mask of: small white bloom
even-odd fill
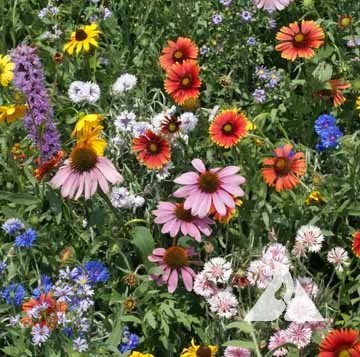
[[[113,94],[118,95],[130,90],[134,88],[137,82],[137,77],[131,74],[126,73],[122,75],[115,81],[115,82],[112,87],[112,90]]]
[[[88,348],[88,344],[86,340],[80,337],[79,337],[73,341],[73,348],[75,351],[82,352],[86,351]]]
[[[89,92],[89,84],[81,81],[75,81],[70,84],[70,86],[68,92],[68,94],[72,102],[77,103],[81,102],[86,100]]]
[[[227,283],[232,273],[232,270],[231,263],[226,261],[224,258],[220,257],[216,257],[205,263],[204,270],[204,272],[208,280],[209,280],[215,283]]]
[[[216,105],[211,111],[209,115],[209,122],[212,122],[216,115],[220,107],[221,106]]]
[[[124,111],[117,115],[115,120],[114,123],[116,128],[121,131],[130,132],[132,131],[133,127],[136,123],[136,117],[135,113],[126,111]]]
[[[195,293],[205,298],[209,298],[213,296],[217,293],[218,289],[217,289],[215,284],[209,280],[203,270],[202,272],[198,273],[195,278],[194,280],[194,284],[193,289]]]
[[[48,14],[48,8],[46,7],[44,8],[43,8],[39,11],[38,16],[41,19],[45,18]]]
[[[100,94],[101,94],[100,88],[96,83],[92,82],[87,82],[88,86],[88,94],[86,99],[89,103],[93,104],[100,98]]]
[[[132,128],[132,133],[131,133],[133,137],[139,137],[139,136],[144,134],[148,129],[153,130],[153,129],[152,125],[148,122],[142,121],[138,122],[135,122]]]
[[[328,252],[327,258],[328,262],[334,265],[336,270],[340,272],[344,271],[344,267],[346,267],[350,265],[349,257],[347,252],[341,247],[335,247]]]
[[[230,318],[236,315],[237,314],[237,310],[238,302],[235,296],[235,295],[230,292],[226,291],[221,291],[212,297],[208,299],[210,306],[211,311],[217,314],[219,317]]]
[[[145,199],[141,196],[134,196],[133,201],[134,205],[136,208],[141,207],[145,204]]]
[[[306,249],[311,252],[318,252],[320,251],[322,246],[322,242],[324,241],[324,237],[322,233],[320,228],[316,226],[308,224],[308,225],[301,226],[297,232],[296,239],[295,237],[296,242],[301,243],[304,247]]]
[[[300,323],[304,323],[308,321],[315,321],[318,314],[318,311],[313,303],[310,298],[306,295],[302,296],[295,297],[288,303],[286,315],[288,320]]]
[[[31,333],[33,337],[32,336],[32,341],[34,344],[35,345],[39,346],[43,343],[48,339],[50,334],[50,330],[46,325],[42,326],[39,325],[41,324],[36,324],[36,325],[32,327]]]
[[[193,113],[189,112],[185,112],[180,115],[179,120],[181,121],[180,130],[181,130],[185,133],[187,133],[193,130],[196,126],[198,122],[198,119]]]

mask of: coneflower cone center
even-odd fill
[[[205,172],[200,175],[198,183],[200,188],[203,192],[209,193],[213,193],[217,191],[218,187],[219,187],[220,181],[217,175],[210,171],[206,171],[208,172]]]
[[[72,168],[78,171],[83,172],[89,171],[96,166],[98,158],[97,154],[96,153],[92,148],[86,147],[82,147],[78,148],[74,148],[71,154],[71,164]]]
[[[165,263],[172,269],[178,269],[187,266],[188,262],[188,257],[187,253],[185,249],[181,247],[174,246],[169,248],[168,248],[165,253],[164,258]]]
[[[291,163],[289,159],[284,157],[280,157],[275,159],[274,168],[277,174],[281,176],[284,176],[288,174],[291,170]]]
[[[196,352],[196,356],[199,357],[211,357],[211,349],[207,346],[200,346]]]
[[[184,207],[183,203],[179,203],[175,209],[175,215],[178,219],[183,221],[190,222],[193,220],[193,217],[190,210],[188,210],[184,209]]]
[[[175,51],[173,56],[176,62],[177,61],[181,61],[183,59],[184,55],[182,51],[180,50],[176,50],[178,51]]]
[[[86,33],[83,29],[77,29],[75,33],[75,37],[76,41],[83,41],[88,37]]]
[[[226,123],[223,127],[222,129],[224,134],[229,135],[233,133],[233,129],[234,129],[232,124],[230,123]]]

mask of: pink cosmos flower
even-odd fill
[[[64,164],[55,175],[50,182],[51,186],[55,189],[61,187],[61,194],[63,198],[67,197],[77,199],[84,193],[86,199],[88,199],[96,193],[98,186],[106,194],[109,190],[108,182],[114,184],[123,182],[123,178],[117,171],[109,159],[102,157],[97,157],[95,154],[87,163],[74,155],[71,159],[65,160]],[[86,159],[90,159],[87,156]]]
[[[190,210],[184,210],[184,203],[159,202],[157,209],[151,212],[156,216],[154,221],[158,224],[164,224],[161,231],[163,233],[169,233],[171,237],[175,237],[179,233],[179,229],[184,235],[188,235],[194,238],[198,241],[201,241],[201,233],[209,237],[213,230],[208,225],[215,223],[210,218],[206,217],[200,218],[192,215]]]
[[[224,352],[224,357],[251,357],[251,352],[247,349],[239,347],[236,347],[230,346],[226,348]]]
[[[283,10],[285,8],[290,4],[291,0],[253,0],[255,5],[258,8],[262,8],[269,11]]]
[[[162,272],[158,275],[150,276],[150,279],[155,280],[159,285],[168,284],[168,290],[171,294],[176,290],[178,283],[178,276],[181,274],[184,285],[187,291],[191,291],[193,287],[193,280],[195,276],[195,273],[189,266],[192,261],[190,260],[195,254],[193,250],[189,248],[186,249],[179,246],[173,246],[166,249],[162,248],[156,248],[148,258],[149,261],[157,264],[160,268]]]
[[[199,159],[194,159],[191,164],[199,172],[188,172],[183,174],[174,180],[175,184],[186,185],[175,191],[174,196],[177,197],[185,198],[184,209],[190,209],[193,216],[205,217],[210,211],[212,207],[220,216],[225,216],[227,212],[227,208],[235,208],[235,202],[234,197],[239,197],[244,196],[244,192],[239,186],[245,182],[245,178],[236,174],[240,168],[236,166],[230,166],[223,168],[215,168],[207,170],[203,162]]]

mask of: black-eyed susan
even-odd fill
[[[0,122],[4,122],[5,121],[9,123],[13,122],[18,119],[22,118],[25,114],[27,109],[27,105],[18,105],[12,104],[10,105],[0,106]]]
[[[89,129],[97,127],[100,122],[104,119],[104,116],[100,114],[88,114],[86,115],[80,116],[75,125],[75,127],[72,133],[72,136],[76,136],[79,137],[83,136],[83,133],[85,129],[86,131],[85,127]]]
[[[6,87],[13,80],[14,76],[13,70],[14,70],[15,65],[11,60],[10,56],[6,55],[0,55],[0,85]]]
[[[184,348],[180,356],[181,357],[215,357],[218,349],[216,346],[210,345],[195,345],[194,339],[192,339],[191,344],[191,346],[187,348]]]
[[[69,55],[73,55],[75,50],[78,55],[83,49],[86,53],[90,51],[91,45],[98,48],[98,38],[101,33],[96,23],[91,23],[93,24],[83,26],[79,28],[71,34],[70,39],[65,45],[64,49]]]

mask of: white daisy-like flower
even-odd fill
[[[316,320],[318,315],[318,311],[313,303],[310,298],[306,296],[300,295],[302,296],[296,296],[288,302],[286,314],[288,320],[293,321],[299,323],[304,323],[308,321],[312,321]]]
[[[286,331],[288,340],[288,342],[295,344],[299,349],[306,347],[311,341],[312,334],[312,330],[307,326],[303,324],[292,322],[289,326]]]
[[[220,317],[227,318],[229,319],[237,314],[237,310],[238,302],[234,294],[228,291],[224,290],[219,292],[212,297],[208,299],[210,306],[211,311],[215,313]]]
[[[149,129],[153,130],[153,129],[152,125],[148,122],[144,121],[139,121],[141,122],[136,122],[134,123],[132,128],[131,135],[134,137],[138,137],[143,134]]]
[[[130,132],[132,131],[133,127],[136,123],[136,117],[135,113],[127,111],[124,111],[117,115],[114,124],[117,129],[121,131]]]
[[[75,81],[70,84],[70,86],[68,92],[69,97],[73,103],[78,103],[86,100],[89,92],[89,86],[87,83],[80,81]]]
[[[82,352],[86,351],[88,348],[88,344],[86,340],[80,337],[79,337],[73,341],[73,348],[75,351]]]
[[[134,88],[137,83],[137,77],[131,74],[126,73],[122,75],[115,81],[115,82],[112,87],[112,92],[114,95],[118,95],[130,90]]]
[[[265,288],[269,285],[272,280],[272,277],[273,273],[272,268],[262,261],[263,260],[258,259],[251,262],[247,270],[247,279],[251,285],[255,285],[259,288]]]
[[[185,112],[180,115],[179,120],[181,121],[180,130],[184,132],[185,133],[187,133],[193,130],[196,126],[198,122],[198,118],[191,112]]]
[[[32,327],[31,332],[32,337],[32,341],[34,345],[39,346],[43,343],[49,338],[50,334],[50,330],[46,325],[42,326],[40,324],[36,324],[36,325]]]
[[[340,272],[344,271],[344,267],[350,266],[350,262],[348,254],[342,247],[335,247],[328,252],[327,257],[328,262],[334,265],[336,270]]]
[[[195,276],[193,289],[195,293],[205,298],[209,298],[213,296],[217,293],[218,290],[213,282],[209,281],[204,271],[203,271],[199,273]]]
[[[96,83],[92,82],[87,82],[88,86],[88,94],[86,99],[89,103],[93,104],[96,103],[99,98],[101,93],[100,88]]]
[[[220,257],[217,257],[213,258],[209,261],[205,263],[203,271],[206,275],[207,279],[215,283],[224,283],[228,282],[233,271],[231,265],[231,263],[226,261],[224,258]]]
[[[320,228],[316,226],[309,224],[308,225],[304,225],[300,227],[297,233],[295,240],[303,245],[305,249],[306,249],[311,252],[318,252],[320,251],[322,246],[322,242],[324,241],[324,237]]]

